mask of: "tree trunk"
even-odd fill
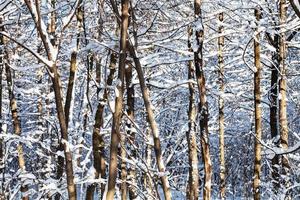
[[[14,130],[14,134],[18,135],[16,136],[21,136],[21,123],[19,117],[17,103],[13,90],[13,84],[11,72],[9,65],[6,62],[5,64],[6,76],[8,88],[9,98],[10,102],[10,106],[12,117],[13,124]],[[26,171],[25,161],[24,156],[22,144],[21,145],[18,141],[17,150],[18,154],[18,158],[19,168],[20,168],[22,173],[25,173]],[[21,183],[21,192],[23,193],[27,193],[28,191],[28,186]],[[28,194],[24,195],[22,195],[22,199],[24,200],[28,200],[29,198]],[[7,57],[4,59],[8,59]]]
[[[280,134],[280,144],[283,149],[288,149],[288,129],[287,108],[287,97],[286,93],[287,87],[286,78],[287,80],[286,73],[286,65],[285,63],[287,50],[286,43],[286,36],[284,31],[281,31],[280,35],[279,44],[279,64],[280,68],[281,76],[279,83],[280,98],[279,99],[279,112]],[[283,181],[285,186],[283,186],[287,188],[290,186],[289,183],[289,168],[290,168],[288,159],[286,155],[282,155],[282,166],[283,170],[282,175],[283,173],[286,177],[284,181]],[[287,10],[286,0],[280,0],[279,5],[279,9],[280,9],[279,13],[280,21],[280,27],[285,27],[286,25],[286,8]],[[286,199],[290,199],[289,194],[288,196],[287,194]]]
[[[5,53],[4,46],[5,44],[3,35],[1,35],[0,38],[1,51],[0,54],[1,81],[1,98],[0,96],[1,102],[1,110],[2,108],[2,73],[3,67],[5,67],[7,83],[9,99],[12,118],[13,124],[14,134],[15,134],[20,137],[21,135],[21,124],[18,111],[17,102],[17,101],[14,94],[12,77],[10,68],[8,64],[8,55],[6,51]],[[25,158],[24,160],[23,145],[18,142],[17,146],[18,160],[19,167],[22,173],[26,173]],[[28,191],[28,186],[21,183],[21,189],[20,189],[22,193],[27,193]],[[29,198],[28,194],[22,194],[22,200],[28,200]],[[1,148],[0,153],[1,153],[0,157],[2,162],[3,157],[2,146],[2,141],[0,141],[1,143]],[[0,31],[5,31],[4,26],[0,26]],[[0,125],[1,133],[2,131],[2,122]],[[0,24],[4,23],[3,22],[1,17]],[[1,117],[2,119],[2,111],[0,111]]]
[[[253,186],[254,198],[255,200],[259,200],[260,199],[261,191],[260,185],[261,169],[261,143],[260,143],[262,136],[262,128],[261,107],[261,94],[260,87],[261,73],[260,52],[260,46],[259,42],[260,38],[260,34],[258,33],[254,41],[254,63],[257,70],[254,74],[254,93],[255,103],[254,101],[255,107],[255,134],[256,138],[255,139],[255,149],[254,170],[254,177]],[[256,20],[259,21],[261,17],[261,12],[258,7],[255,11]],[[257,25],[258,27],[258,23],[257,21]],[[257,32],[258,28],[256,28]]]
[[[152,200],[156,198],[157,196],[155,192],[153,181],[151,176],[150,171],[146,171],[144,175],[143,181],[144,185],[145,188],[147,193],[146,198],[148,200]],[[151,167],[152,153],[152,147],[148,142],[146,145],[145,153],[145,157],[147,169],[148,169]],[[146,134],[146,140],[149,141],[151,140],[151,134],[149,129],[147,127]]]
[[[58,120],[59,120],[61,135],[61,139],[60,143],[64,150],[66,168],[67,182],[67,186],[69,197],[70,200],[76,200],[76,187],[74,183],[74,176],[72,160],[72,153],[71,153],[69,144],[68,139],[68,128],[66,123],[64,110],[63,105],[63,101],[61,91],[60,78],[58,72],[57,66],[54,64],[51,68],[51,73],[53,73],[52,81],[55,97],[56,107]]]
[[[200,101],[199,105],[200,123],[200,133],[202,152],[202,157],[204,165],[204,183],[203,200],[207,200],[211,199],[211,187],[212,167],[210,155],[209,143],[208,120],[208,104],[206,100],[206,89],[204,73],[203,68],[203,53],[204,29],[202,21],[201,4],[202,4],[201,0],[195,0],[195,11],[196,23],[200,23],[202,27],[198,30],[196,30],[196,39],[198,46],[197,52],[194,52],[194,56],[196,73],[196,77],[199,93],[199,97]],[[199,27],[199,24],[196,25]]]
[[[224,79],[224,60],[223,56],[224,42],[224,36],[222,36],[224,29],[223,25],[220,25],[219,29],[218,46],[218,55],[219,75],[220,92],[219,101],[219,135],[220,161],[220,195],[222,200],[225,199],[225,188],[226,190],[225,181],[225,174],[226,170],[225,165],[225,148],[224,137],[225,133],[224,110],[224,94],[225,90]],[[220,23],[223,23],[223,13],[219,13],[219,19]]]
[[[136,52],[133,45],[129,42],[128,48],[131,56],[133,58],[137,72],[140,85],[142,92],[143,99],[147,114],[147,118],[148,122],[150,125],[153,137],[154,143],[154,150],[155,152],[158,169],[160,173],[163,173],[160,178],[161,180],[165,198],[166,200],[170,200],[171,199],[171,195],[169,182],[166,174],[165,173],[165,167],[163,162],[161,145],[159,135],[159,130],[157,125],[152,107],[151,100],[150,102],[149,90],[146,85],[145,80],[144,73],[139,59],[136,54]]]
[[[67,90],[67,94],[65,104],[65,108],[64,106],[65,112],[65,116],[67,127],[68,125],[70,116],[70,110],[72,101],[73,87],[74,89],[75,73],[77,68],[76,64],[76,60],[77,54],[76,52],[72,52],[71,56],[70,67],[69,78]]]
[[[188,111],[189,127],[187,134],[187,138],[189,158],[189,178],[187,194],[189,200],[198,200],[199,196],[199,187],[198,158],[197,148],[196,133],[196,115],[195,94],[194,83],[190,82],[189,83],[189,107]],[[188,80],[191,81],[195,79],[195,69],[192,61],[188,61]],[[192,33],[193,31],[189,26],[188,31],[188,47],[190,52],[193,52],[192,48],[191,39]]]
[[[121,198],[122,200],[126,200],[127,198],[127,182],[126,184],[127,178],[127,174],[126,157],[126,151],[125,138],[126,140],[125,134],[123,131],[120,135],[120,139],[121,143],[120,145],[120,149],[121,165],[120,164],[121,172],[120,176],[121,178],[120,190],[121,192]]]
[[[271,136],[274,141],[274,145],[278,146],[278,141],[277,137],[279,136],[278,127],[279,127],[278,110],[278,80],[279,75],[278,71],[280,67],[279,66],[279,36],[277,33],[274,37],[274,48],[276,48],[276,52],[273,53],[272,58],[274,64],[272,64],[271,69],[271,79],[270,100],[270,126]],[[280,185],[279,182],[279,175],[280,177],[279,170],[279,157],[280,156],[276,155],[272,159],[272,174],[274,189],[274,191],[276,194]]]
[[[103,116],[104,108],[107,102],[109,91],[106,86],[102,99],[99,100],[95,117],[95,122],[94,126],[92,139],[93,141],[93,154],[94,160],[93,164],[96,171],[95,178],[99,178],[99,175],[101,175],[101,178],[105,178],[106,165],[105,163],[104,154],[105,142],[103,136],[100,131],[100,130],[103,125]],[[117,55],[114,53],[112,53],[110,59],[110,72],[108,76],[107,81],[106,83],[108,87],[112,85],[113,80],[116,69]],[[87,187],[89,192],[87,192],[86,200],[92,200],[96,184],[93,184]],[[102,200],[105,188],[105,184],[101,184],[101,198]]]
[[[122,23],[121,28],[119,62],[118,81],[116,90],[117,90],[116,98],[115,103],[115,110],[113,114],[113,119],[111,136],[110,155],[109,173],[108,184],[108,190],[106,198],[108,200],[112,200],[114,197],[116,180],[117,178],[117,163],[118,148],[120,137],[120,127],[122,115],[123,106],[124,78],[125,73],[126,51],[127,31],[129,23],[129,0],[122,0]]]
[[[1,198],[5,199],[4,184],[4,177],[5,173],[4,168],[4,148],[3,139],[1,135],[0,137],[0,177],[1,183],[0,196],[0,200]],[[1,47],[0,48],[0,136],[3,132],[2,131],[2,92],[3,88],[2,81],[2,75],[4,67],[4,49]],[[0,46],[4,46],[4,39],[3,35],[0,35]],[[3,19],[0,15],[0,24],[3,24]],[[4,31],[4,27],[2,26],[0,26],[0,31]]]
[[[134,91],[134,86],[132,83],[132,75],[133,71],[131,65],[128,65],[128,66],[125,71],[126,88],[127,92],[127,113],[130,119],[127,123],[127,130],[128,128],[127,134],[129,137],[130,158],[129,157],[130,160],[135,159],[136,159],[137,155],[137,151],[135,147],[135,133],[132,129],[132,122],[130,121],[134,121],[134,101],[135,101],[134,97],[135,89]],[[136,186],[137,185],[136,166],[130,164],[128,171],[128,180],[130,184],[131,185],[128,185],[129,194],[129,198],[130,200],[134,200],[138,198],[138,196]]]

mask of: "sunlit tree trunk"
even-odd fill
[[[187,134],[187,139],[189,154],[189,177],[187,195],[188,199],[193,200],[198,200],[199,196],[199,187],[198,156],[197,150],[196,131],[196,114],[195,93],[194,82],[189,82],[189,99],[188,120],[189,120],[188,125],[189,126]],[[195,68],[192,61],[188,61],[188,77],[189,81],[195,80]],[[193,52],[191,42],[192,30],[189,26],[188,31],[188,47],[190,52]]]
[[[220,25],[219,29],[218,46],[218,56],[219,76],[220,91],[219,102],[219,133],[220,163],[220,193],[221,199],[225,199],[225,188],[226,190],[225,181],[225,170],[226,172],[225,163],[225,149],[224,138],[225,132],[224,111],[224,94],[225,90],[224,79],[224,60],[223,56],[224,42],[224,36],[222,36],[224,29],[223,25]],[[224,14],[220,13],[218,17],[219,17],[220,24],[221,23],[223,23]]]
[[[286,36],[284,31],[280,31],[279,48],[279,64],[281,76],[279,82],[279,90],[280,94],[279,103],[279,113],[280,135],[280,144],[283,149],[287,149],[288,147],[288,130],[287,107],[287,94],[286,96],[287,85],[286,78],[287,80],[286,71],[286,57],[287,51],[286,40]],[[279,5],[279,14],[280,20],[279,18],[281,30],[285,30],[286,22],[286,14],[287,7],[286,0],[280,0]],[[282,166],[283,170],[282,172],[286,177],[284,181],[285,187],[289,187],[289,168],[290,168],[288,159],[286,155],[282,155]],[[286,199],[290,199],[289,194],[286,197]]]
[[[130,42],[128,46],[130,54],[134,61],[137,72],[140,85],[142,92],[143,99],[147,114],[147,119],[151,129],[154,142],[154,148],[156,159],[157,164],[159,172],[163,173],[160,178],[161,179],[162,187],[164,192],[164,196],[166,200],[170,200],[172,196],[171,194],[169,182],[166,174],[165,173],[165,168],[162,156],[162,151],[161,144],[159,136],[159,131],[157,123],[156,123],[154,114],[152,106],[150,99],[149,90],[147,86],[146,86],[144,74],[140,61],[136,54],[136,51],[133,46]]]
[[[259,200],[260,199],[261,191],[260,185],[261,179],[260,181],[261,175],[261,143],[260,143],[262,136],[262,129],[261,96],[260,85],[261,77],[261,73],[260,52],[260,45],[259,43],[260,39],[260,35],[258,32],[255,37],[254,44],[254,63],[256,68],[256,72],[254,74],[254,95],[255,103],[254,101],[255,107],[255,146],[254,173],[253,190],[254,194],[254,198],[255,200]],[[256,20],[259,21],[261,17],[261,11],[257,7],[255,10],[255,14]],[[257,21],[257,26],[258,26],[258,22]],[[258,28],[256,28],[257,32]]]
[[[196,73],[196,77],[199,93],[199,97],[200,101],[199,105],[200,123],[200,136],[201,140],[202,156],[204,167],[204,181],[203,200],[207,200],[211,199],[211,189],[212,165],[210,155],[209,143],[208,120],[208,106],[206,94],[206,89],[204,73],[203,66],[203,49],[204,33],[204,29],[202,21],[202,15],[201,10],[202,0],[195,0],[194,3],[195,9],[195,16],[196,20],[195,23],[197,23],[197,27],[200,27],[199,30],[195,30],[197,45],[198,45],[197,49],[194,53],[194,57]]]
[[[120,127],[122,115],[123,105],[123,97],[125,69],[126,55],[127,31],[129,23],[129,0],[122,0],[122,15],[121,30],[120,41],[119,66],[117,86],[116,91],[117,91],[115,103],[115,110],[113,114],[113,119],[111,136],[110,155],[109,169],[108,188],[106,199],[111,200],[114,198],[115,191],[115,187],[117,176],[117,164],[118,148],[120,137]]]

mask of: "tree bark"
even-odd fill
[[[260,143],[262,136],[262,129],[261,108],[261,94],[260,87],[261,73],[260,52],[260,46],[259,42],[260,38],[260,34],[258,32],[254,41],[254,63],[257,70],[254,74],[254,95],[255,103],[254,101],[255,107],[255,146],[254,173],[253,190],[254,194],[254,198],[255,200],[259,200],[260,199],[261,191],[260,185],[261,169],[261,143]],[[255,14],[256,20],[259,21],[261,17],[261,12],[258,7],[255,10]],[[258,22],[257,21],[257,26],[258,26]],[[257,32],[258,28],[256,28]]]
[[[187,141],[188,145],[189,163],[189,177],[187,193],[188,199],[193,200],[198,200],[199,196],[199,187],[198,156],[197,150],[196,131],[196,115],[195,94],[195,90],[193,82],[189,82],[189,99],[188,120],[189,120],[188,124]],[[188,61],[188,80],[192,81],[193,80],[195,79],[195,68],[192,61]],[[192,48],[191,39],[192,33],[193,31],[189,26],[188,31],[188,48],[190,52],[193,52]]]
[[[194,52],[194,57],[196,73],[196,77],[199,93],[199,97],[200,101],[199,105],[200,123],[200,133],[202,153],[202,157],[204,165],[204,183],[203,200],[207,200],[211,199],[211,185],[212,169],[212,165],[210,155],[209,143],[208,120],[208,105],[206,95],[206,89],[204,73],[203,68],[203,53],[204,29],[202,21],[202,15],[201,10],[202,0],[194,0],[195,10],[196,23],[200,23],[202,27],[198,30],[196,30],[196,39],[198,47],[196,52]],[[198,28],[199,24],[197,24]]]
[[[225,165],[225,144],[224,137],[225,133],[224,110],[224,94],[225,90],[224,77],[224,59],[223,55],[224,43],[224,36],[222,36],[224,29],[223,25],[220,25],[219,29],[218,46],[218,55],[219,75],[220,92],[219,101],[219,135],[220,161],[220,195],[222,200],[225,199],[225,192],[226,188],[225,183],[225,174],[226,170]],[[220,13],[219,15],[219,19],[220,23],[223,23],[224,14]]]
[[[108,188],[106,199],[109,200],[113,200],[115,192],[115,187],[117,176],[117,165],[118,161],[117,159],[118,151],[118,147],[120,139],[120,127],[122,115],[123,106],[124,78],[125,73],[126,51],[127,31],[129,23],[129,0],[122,0],[122,17],[121,28],[119,62],[118,81],[116,90],[117,90],[116,98],[115,103],[115,110],[113,114],[113,119],[111,136],[110,155],[109,169]]]

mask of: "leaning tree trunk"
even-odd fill
[[[172,196],[171,195],[170,187],[168,179],[166,174],[165,173],[165,168],[162,156],[162,151],[161,144],[159,136],[159,131],[157,123],[156,123],[154,114],[152,106],[150,99],[149,90],[147,86],[146,87],[146,83],[143,70],[142,71],[142,66],[139,59],[136,54],[136,51],[134,47],[130,41],[129,42],[128,47],[130,55],[133,58],[138,76],[139,81],[142,92],[143,99],[147,114],[147,119],[151,129],[154,142],[154,149],[157,163],[158,169],[160,173],[164,173],[160,177],[164,194],[166,200],[170,200]]]
[[[260,87],[261,73],[260,52],[260,45],[259,43],[260,35],[258,32],[257,34],[254,41],[254,63],[257,71],[254,74],[254,95],[255,103],[254,101],[255,107],[255,146],[254,173],[253,190],[254,194],[254,198],[255,200],[259,200],[260,199],[261,191],[260,185],[261,169],[261,143],[260,143],[262,136],[262,129],[261,108],[261,94]],[[256,20],[259,21],[261,17],[261,12],[258,7],[255,11]],[[258,28],[256,28],[257,32]]]
[[[109,172],[108,185],[108,189],[106,199],[111,200],[114,198],[116,180],[117,178],[117,164],[118,148],[120,137],[120,127],[122,115],[123,105],[124,80],[125,70],[126,54],[127,32],[128,27],[129,23],[129,0],[122,0],[122,17],[121,28],[120,45],[119,62],[118,81],[116,91],[115,110],[113,114],[113,119],[111,136],[110,155]]]
[[[300,18],[300,7],[299,0],[289,0],[290,4],[291,2],[292,7],[299,18]]]
[[[200,27],[199,30],[195,30],[198,47],[196,52],[194,52],[194,57],[196,72],[196,77],[199,93],[199,97],[200,101],[199,105],[200,123],[200,133],[202,152],[202,157],[204,165],[204,183],[203,200],[207,200],[211,199],[211,189],[212,165],[210,155],[209,143],[208,120],[208,106],[206,94],[206,89],[204,73],[203,68],[203,53],[204,29],[202,21],[202,15],[201,10],[202,0],[195,0],[195,15],[196,19],[197,27]]]
[[[225,181],[225,170],[226,172],[225,163],[225,149],[224,136],[225,132],[224,111],[224,94],[225,90],[224,79],[224,60],[223,56],[224,42],[223,29],[224,29],[223,25],[220,25],[219,29],[218,46],[218,55],[219,75],[220,92],[219,101],[219,135],[220,161],[220,193],[221,199],[225,199],[225,188],[226,190]],[[219,17],[220,24],[221,23],[223,23],[224,14],[220,12]]]
[[[192,82],[195,78],[195,68],[192,61],[188,61],[188,78],[190,82],[189,83],[189,99],[188,120],[189,118],[188,127],[187,137],[189,160],[189,177],[187,193],[187,199],[194,200],[198,200],[199,196],[199,187],[198,156],[197,150],[196,131],[196,113],[195,96],[195,92],[194,83]],[[191,35],[192,37],[192,30],[189,26],[188,31],[188,47],[190,52],[192,52]]]

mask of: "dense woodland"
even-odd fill
[[[173,0],[0,0],[0,199],[56,199],[85,200],[100,199],[131,199],[187,199],[191,200],[202,199],[300,199],[300,37],[300,0],[229,0],[225,1]]]

